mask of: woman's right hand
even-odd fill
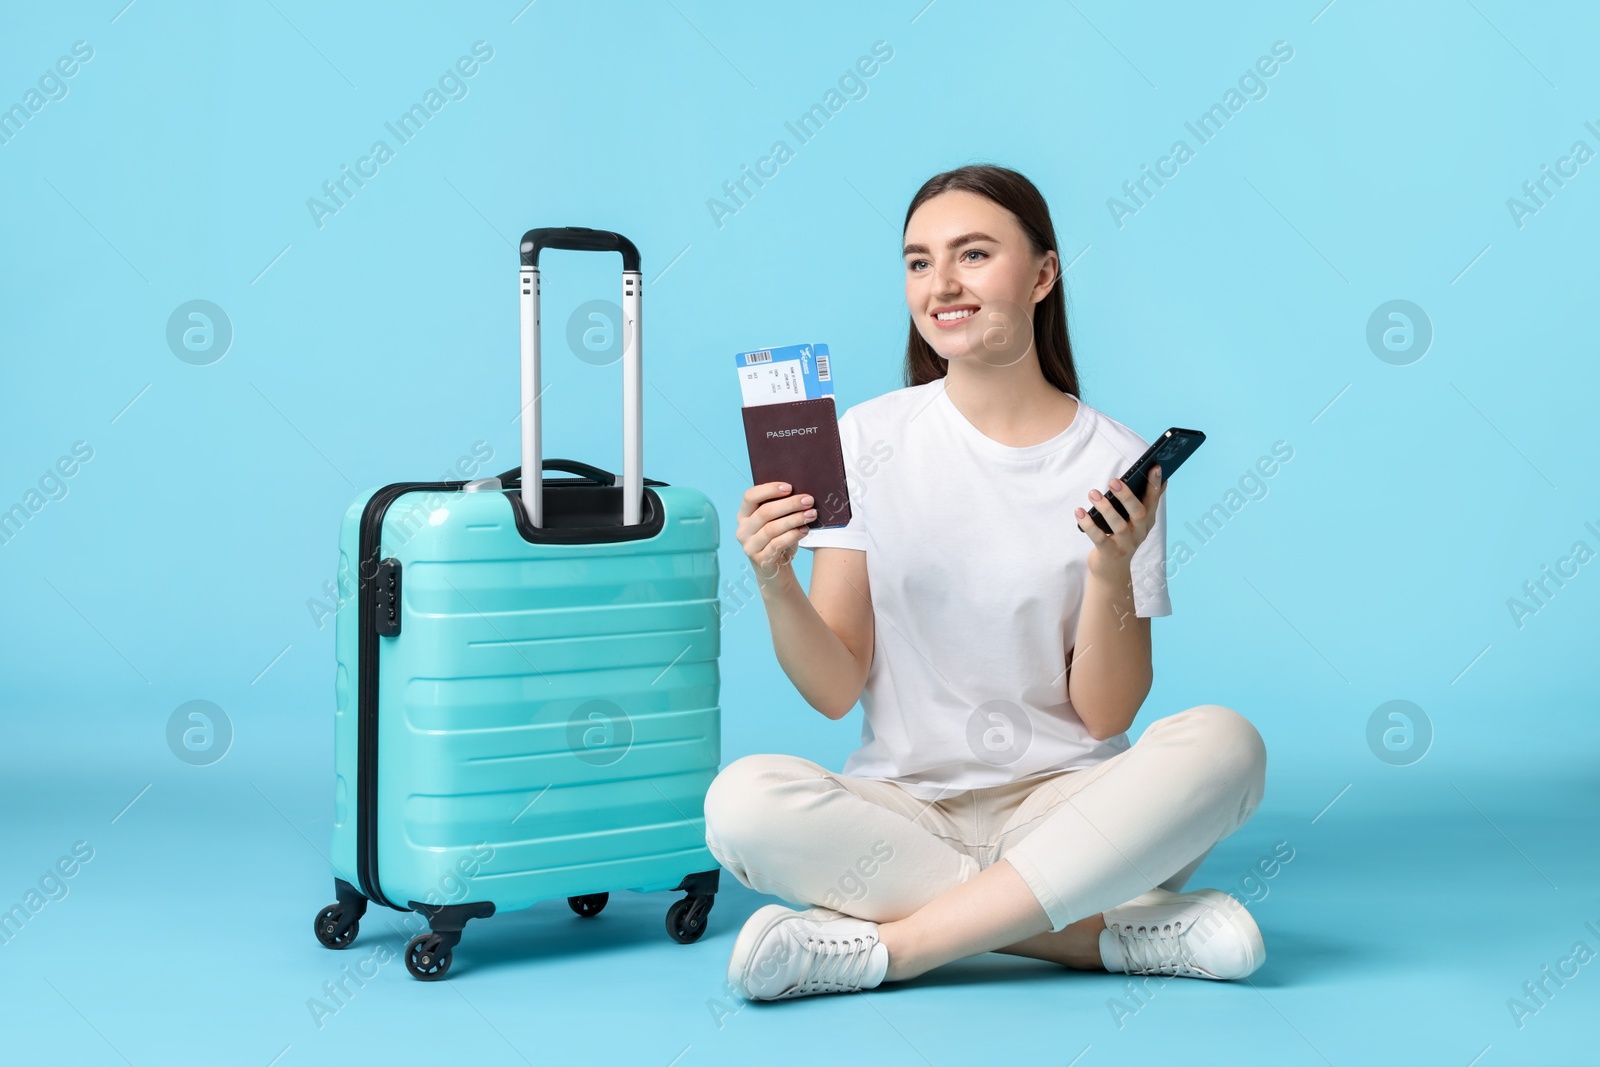
[[[753,486],[745,492],[738,516],[736,536],[755,571],[759,582],[765,584],[779,579],[797,551],[799,542],[809,531],[808,522],[817,516],[811,495],[788,495],[792,489],[787,483],[771,482]]]

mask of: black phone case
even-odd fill
[[[1158,437],[1121,478],[1136,497],[1142,499],[1148,486],[1148,469],[1154,465],[1160,465],[1165,479],[1169,482],[1172,475],[1181,465],[1205,440],[1205,434],[1197,430],[1173,427]],[[1109,525],[1096,507],[1092,507],[1087,514],[1106,534],[1113,533]],[[1118,498],[1108,493],[1106,498],[1124,520],[1128,520],[1128,514]]]

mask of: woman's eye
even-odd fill
[[[908,269],[914,272],[916,272],[920,266],[927,263],[928,261],[920,259],[908,262]],[[982,250],[976,249],[968,249],[961,255],[975,254],[987,258],[988,253]]]

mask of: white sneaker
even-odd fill
[[[766,905],[752,914],[739,933],[731,953],[727,977],[729,986],[749,1000],[777,1000],[820,993],[855,992],[880,985],[887,971],[888,949],[878,940],[876,923],[849,917],[825,918],[826,908],[814,918],[780,905]]]
[[[1103,912],[1107,928],[1098,935],[1103,964],[1108,971],[1136,974],[1157,974],[1227,980],[1246,977],[1263,965],[1266,954],[1260,930],[1247,909],[1228,893],[1210,888],[1178,894],[1158,887],[1123,905]]]

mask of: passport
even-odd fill
[[[818,513],[809,526],[820,529],[847,525],[851,519],[847,480],[834,398],[830,395],[816,398],[745,406],[742,411],[754,484],[785,482],[792,486],[793,495],[810,494]]]

